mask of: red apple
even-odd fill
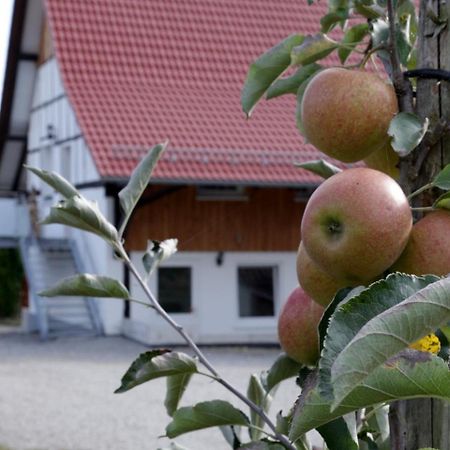
[[[392,268],[393,271],[398,271],[416,275],[431,274],[440,276],[444,276],[450,273],[450,212],[445,210],[437,210],[428,214],[420,220],[414,225],[407,245],[404,251]]]
[[[398,105],[396,96],[393,86],[374,74],[360,70],[350,70],[342,68],[330,68],[320,72],[310,81],[303,95],[301,107],[301,117],[302,131],[306,139],[324,153],[332,157],[345,162],[355,162],[363,159],[371,153],[385,145],[390,140],[387,132],[391,120],[398,111]]]
[[[389,176],[381,172],[367,168],[352,168],[339,173],[327,179],[312,195],[305,209],[301,226],[302,241],[309,256],[321,269],[336,279],[344,281],[350,285],[365,284],[376,278],[391,266],[398,258],[406,246],[412,227],[412,215],[408,201],[399,185]]]
[[[301,242],[300,244],[297,255],[296,265],[299,284],[310,297],[316,302],[325,307],[330,303],[337,291],[350,285],[345,281],[335,279],[322,270],[309,256]]]
[[[315,364],[319,357],[319,340],[317,328],[323,313],[324,308],[315,302],[299,287],[291,293],[283,307],[278,320],[278,333],[280,344],[282,348],[288,356],[300,363],[310,366]]]

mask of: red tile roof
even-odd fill
[[[305,0],[78,0],[47,0],[46,4],[63,81],[85,138],[102,177],[127,177],[146,148],[169,138],[170,145],[155,173],[155,179],[173,182],[231,182],[293,184],[315,182],[316,178],[305,171],[294,168],[292,162],[323,157],[310,146],[304,144],[294,124],[295,97],[282,98],[260,103],[250,121],[246,120],[240,106],[240,91],[250,63],[262,52],[293,32],[314,33],[318,31],[318,19],[324,13],[325,3],[308,7]]]

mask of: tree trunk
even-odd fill
[[[404,186],[406,191],[414,190],[430,181],[442,167],[450,162],[450,136],[432,132],[439,122],[443,124],[450,119],[450,82],[417,78],[416,113],[423,118],[427,117],[430,121],[430,131],[410,162],[414,168],[405,178],[409,186]],[[435,399],[425,399],[396,402],[391,406],[390,415],[391,432],[392,438],[390,447],[394,450],[417,450],[421,448],[430,447],[442,450],[450,450],[450,403]],[[443,0],[421,0],[419,23],[418,68],[434,68],[450,70],[450,32],[448,24],[439,34],[439,24],[436,19],[446,20],[450,15],[450,3]],[[430,206],[437,193],[429,191],[417,200],[420,206]]]

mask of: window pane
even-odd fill
[[[273,276],[274,271],[272,267],[239,267],[238,272],[239,300],[239,314],[241,317],[260,316],[274,316],[274,299]]]
[[[191,312],[191,267],[174,267],[170,268],[158,268],[158,299],[165,310],[170,313],[186,313]]]

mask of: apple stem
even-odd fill
[[[407,198],[409,200],[423,192],[427,190],[432,188],[435,185],[432,183],[428,183],[415,191],[408,195]]]

